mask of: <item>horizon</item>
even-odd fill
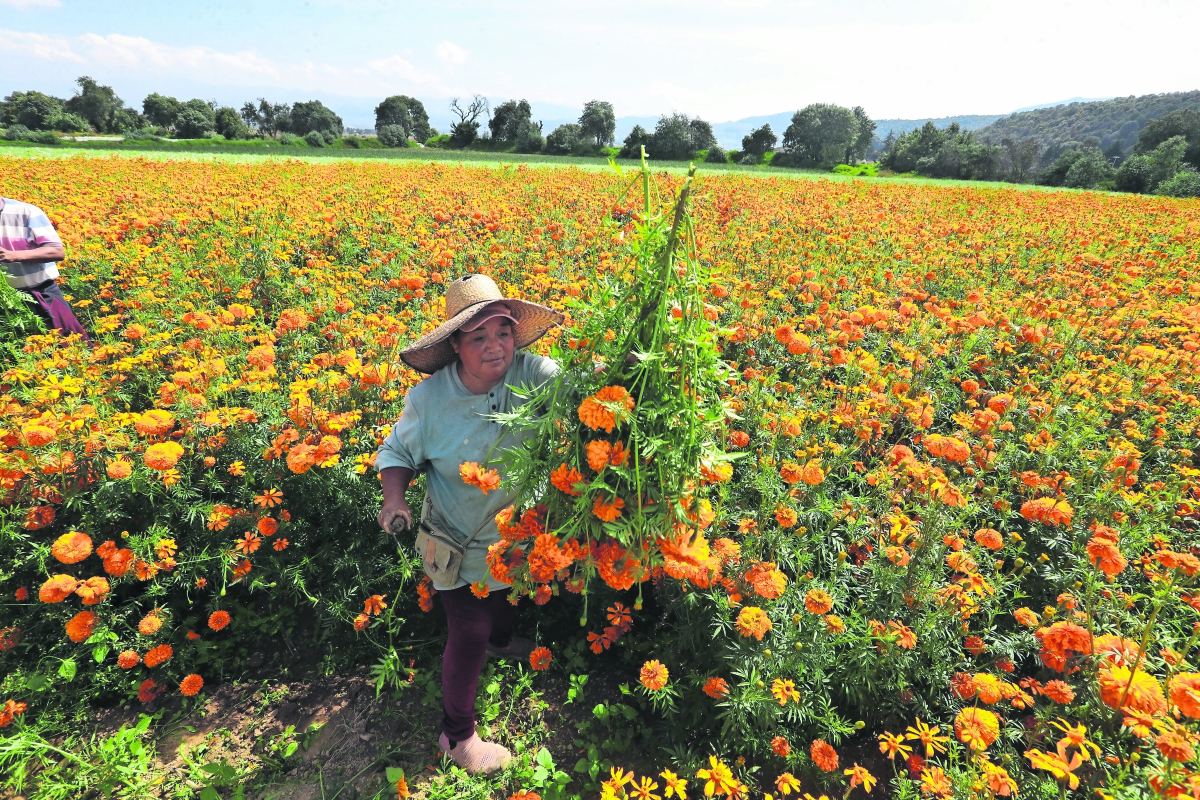
[[[546,3],[486,4],[461,0],[430,9],[381,0],[306,0],[301,4],[261,2],[248,6],[213,0],[200,9],[163,6],[140,0],[0,0],[7,14],[0,33],[0,50],[10,57],[3,94],[33,89],[69,98],[77,75],[91,75],[136,109],[150,92],[235,105],[262,96],[278,102],[321,99],[354,128],[373,126],[373,107],[387,95],[406,94],[425,100],[432,119],[447,119],[449,110],[436,107],[454,97],[527,98],[542,119],[569,120],[591,98],[612,101],[618,117],[653,117],[678,111],[720,123],[781,114],[817,101],[864,107],[873,119],[921,119],[976,115],[995,116],[1076,99],[1169,93],[1200,87],[1200,65],[1177,49],[1157,47],[1150,33],[1200,24],[1200,7],[1168,2],[1147,8],[1130,0],[1110,0],[1082,19],[1072,2],[1019,1],[999,9],[977,1],[929,0],[899,8],[874,0],[789,4],[768,0],[687,4],[671,0],[611,4],[604,15]],[[1121,64],[1093,57],[1107,48],[1121,49]],[[1046,34],[1068,29],[1078,34],[1063,40]],[[978,67],[962,70],[955,62],[968,59]]]

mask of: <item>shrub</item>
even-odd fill
[[[324,132],[314,130],[309,132],[302,137],[306,144],[310,147],[316,147],[318,148],[325,147],[327,143]]]
[[[726,151],[719,146],[714,146],[709,148],[704,160],[707,163],[725,164],[729,161]]]
[[[564,155],[569,154],[579,141],[585,137],[582,127],[574,123],[568,123],[559,126],[546,137],[545,150],[548,154],[557,155]]]
[[[649,147],[651,139],[651,134],[644,128],[640,125],[635,125],[631,131],[624,140],[623,145],[619,153],[619,157],[624,158],[639,158],[642,147]]]
[[[1193,169],[1185,168],[1176,173],[1173,177],[1159,184],[1156,188],[1154,193],[1158,195],[1181,198],[1200,198],[1200,173]]]
[[[1153,168],[1148,158],[1143,155],[1134,155],[1123,162],[1117,170],[1114,177],[1114,186],[1117,191],[1139,193],[1146,193],[1153,188],[1150,183],[1153,177]]]
[[[427,139],[424,146],[437,149],[445,149],[450,145],[451,137],[449,134],[437,134]]]
[[[214,120],[195,108],[185,107],[178,114],[175,121],[175,128],[178,138],[207,138],[213,131]]]
[[[541,151],[545,145],[545,140],[543,136],[541,123],[533,123],[532,120],[528,120],[518,128],[514,142],[516,153],[536,153]]]
[[[292,146],[304,143],[304,139],[290,132],[284,132],[280,134],[279,141],[282,146]]]
[[[396,124],[387,124],[377,128],[376,133],[380,143],[387,147],[403,147],[407,146],[408,138],[408,133],[404,126]]]

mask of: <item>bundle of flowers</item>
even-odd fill
[[[518,411],[498,417],[524,439],[522,446],[497,457],[500,474],[516,501],[496,517],[502,539],[488,552],[492,576],[544,603],[560,583],[579,594],[595,576],[619,591],[665,575],[706,588],[720,575],[721,560],[710,548],[707,535],[718,515],[718,487],[731,479],[733,455],[724,451],[731,413],[720,390],[731,377],[717,350],[717,328],[704,300],[710,286],[709,272],[699,255],[689,204],[694,186],[694,167],[671,209],[652,215],[650,175],[644,163],[640,179],[645,209],[636,219],[629,264],[597,283],[589,296],[574,303],[575,327],[558,356],[564,367],[557,377]]]

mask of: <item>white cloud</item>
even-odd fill
[[[452,68],[463,64],[468,60],[469,54],[466,50],[451,42],[447,41],[443,41],[436,46],[436,53],[439,59]]]
[[[81,46],[95,62],[135,69],[149,68],[167,71],[181,71],[206,74],[230,82],[262,82],[263,77],[277,83],[282,76],[281,67],[251,52],[227,53],[204,47],[194,46],[181,48],[156,43],[142,37],[132,37],[119,34],[105,36],[89,33],[78,38]]]
[[[35,7],[45,7],[54,8],[62,6],[60,0],[0,0],[0,7],[10,7],[22,10]]]
[[[24,54],[38,59],[82,63],[86,61],[83,57],[74,52],[69,41],[62,37],[5,30],[0,30],[0,52],[6,52]]]

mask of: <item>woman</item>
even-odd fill
[[[388,532],[412,526],[412,513],[404,494],[415,473],[426,473],[434,525],[462,542],[481,529],[468,545],[454,586],[434,586],[442,600],[450,630],[443,658],[442,684],[444,716],[439,748],[469,773],[490,773],[503,767],[512,757],[505,747],[482,741],[475,731],[474,702],[479,674],[487,652],[501,657],[524,658],[532,651],[532,642],[510,636],[517,597],[509,597],[508,586],[491,578],[486,563],[487,547],[500,539],[493,517],[512,502],[511,494],[499,489],[486,494],[463,481],[458,467],[465,462],[485,464],[496,451],[519,446],[521,439],[487,416],[510,411],[526,402],[514,389],[527,396],[559,371],[555,361],[522,351],[563,320],[562,315],[542,305],[504,297],[490,277],[472,274],[449,284],[445,294],[447,321],[400,354],[407,365],[432,376],[409,390],[402,415],[381,447],[375,464],[382,480],[383,506],[377,521]],[[486,582],[489,592],[482,599],[473,594],[471,584]]]

